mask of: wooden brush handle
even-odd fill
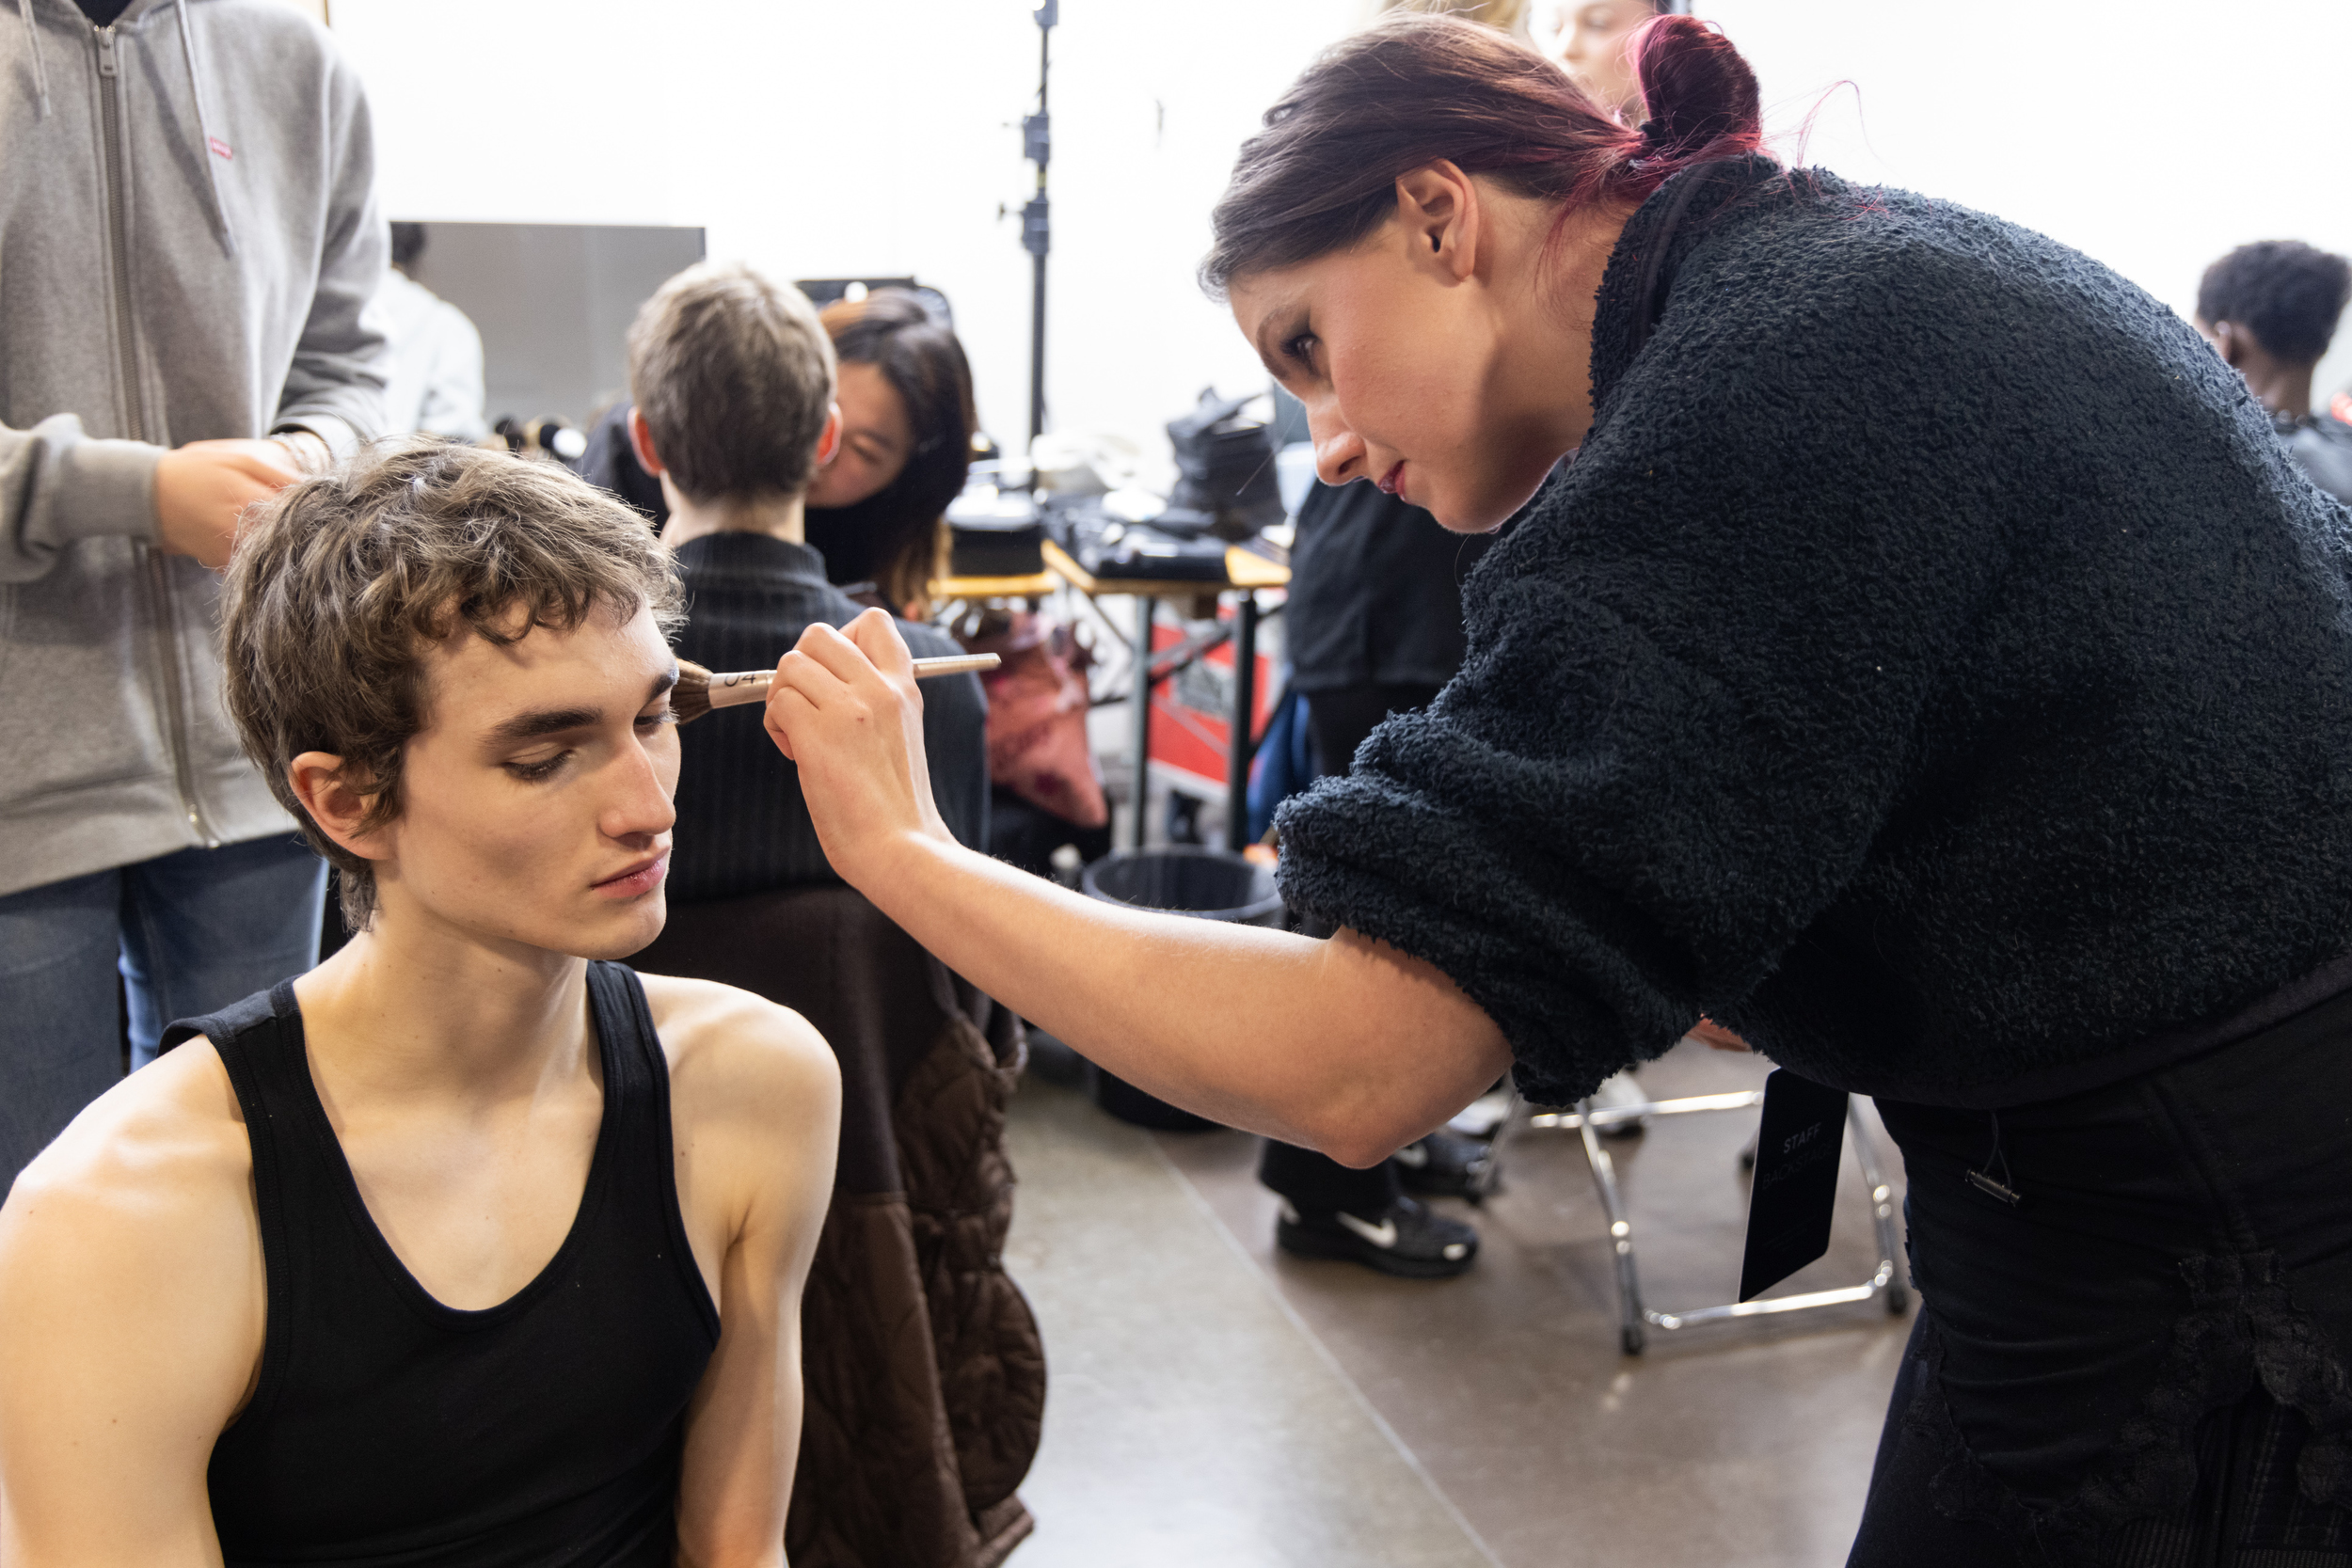
[[[708,683],[708,702],[712,709],[765,701],[773,674],[773,670],[752,671],[711,674]],[[1001,664],[1000,657],[993,653],[916,658],[913,665],[914,675],[919,680],[957,673],[993,671]]]

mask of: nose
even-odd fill
[[[1366,448],[1362,439],[1352,431],[1342,426],[1319,431],[1314,428],[1316,421],[1310,420],[1318,476],[1324,483],[1337,487],[1365,476]]]
[[[665,727],[649,739],[633,738],[623,750],[612,769],[612,793],[601,815],[600,827],[606,835],[619,842],[647,842],[671,829],[676,817],[673,801],[678,767],[677,738],[675,727]]]

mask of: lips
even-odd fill
[[[670,855],[665,851],[635,863],[615,876],[593,884],[593,891],[600,895],[624,900],[642,896],[660,888],[666,877]]]
[[[1377,487],[1385,493],[1394,496],[1401,494],[1402,477],[1406,465],[1401,459],[1384,475],[1376,482]]]

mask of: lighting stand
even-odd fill
[[[1023,118],[1024,155],[1036,165],[1036,193],[1023,208],[1023,245],[1033,257],[1033,314],[1029,435],[1032,444],[1043,430],[1045,407],[1044,386],[1047,259],[1051,244],[1050,205],[1047,191],[1051,141],[1047,92],[1050,59],[1050,31],[1057,23],[1058,0],[1039,0],[1033,14],[1040,31],[1040,81],[1036,112]]]

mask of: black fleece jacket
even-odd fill
[[[1345,779],[1326,780],[1281,814],[1282,889],[1295,906],[1390,942],[1450,974],[1507,1033],[1531,1098],[1569,1101],[1627,1062],[1659,1054],[1705,1011],[1789,1067],[1831,1085],[1936,1103],[2001,1104],[2127,1071],[2150,1036],[2184,1037],[2352,950],[2352,515],[2304,479],[2239,378],[2159,303],[2097,263],[2033,232],[1948,204],[1747,159],[1700,167],[1671,180],[1629,222],[1604,276],[1592,356],[1595,427],[1465,584],[1470,657],[1432,708],[1384,724]],[[1655,335],[1639,344],[1645,263],[1654,261]]]

